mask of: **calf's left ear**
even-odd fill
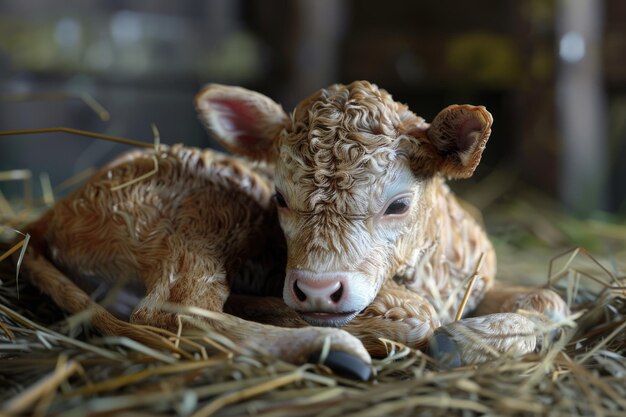
[[[491,132],[491,127],[493,120],[491,115],[483,106],[461,105],[451,105],[444,109],[436,116],[425,133],[427,141],[432,145],[431,150],[434,154],[430,156],[434,159],[435,169],[443,175],[449,178],[468,178],[472,175],[480,160],[487,141]]]

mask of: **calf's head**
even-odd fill
[[[258,93],[236,87],[212,85],[197,94],[196,105],[202,120],[228,150],[255,159],[263,159],[275,164],[276,204],[288,247],[287,271],[283,294],[285,302],[297,311],[305,320],[314,325],[341,326],[350,321],[374,299],[385,280],[392,277],[401,263],[423,236],[424,220],[433,208],[433,188],[439,186],[434,177],[462,178],[471,176],[479,161],[490,132],[491,116],[484,108],[467,105],[453,105],[441,111],[430,125],[410,111],[405,105],[395,102],[387,92],[363,80],[347,85],[335,85],[321,90],[302,102],[288,115],[272,100]]]

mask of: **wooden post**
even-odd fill
[[[557,110],[559,127],[562,136],[560,180],[560,198],[567,208],[577,214],[587,214],[594,210],[606,208],[607,167],[606,106],[601,67],[602,11],[603,2],[583,0],[562,0],[558,2],[557,21],[557,42],[559,65],[557,81]]]

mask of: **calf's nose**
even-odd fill
[[[296,279],[293,283],[293,291],[296,298],[300,303],[305,304],[322,306],[329,305],[331,306],[339,304],[344,294],[344,289],[341,281],[333,280],[314,281],[308,280]]]

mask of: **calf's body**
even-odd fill
[[[490,132],[491,116],[483,107],[448,106],[429,124],[369,82],[357,82],[323,89],[298,105],[290,115],[265,96],[238,87],[210,86],[199,94],[195,102],[203,122],[230,151],[246,156],[247,160],[181,146],[162,147],[157,155],[159,170],[155,175],[116,191],[112,189],[152,170],[151,152],[132,152],[111,163],[81,189],[58,204],[30,229],[34,243],[24,262],[31,279],[68,311],[95,308],[94,324],[103,332],[135,334],[119,320],[176,328],[176,314],[160,309],[164,302],[202,307],[215,313],[207,322],[247,348],[260,347],[293,362],[303,361],[329,338],[333,349],[345,351],[368,361],[370,355],[385,354],[380,337],[423,348],[431,339],[439,342],[430,352],[457,355],[452,364],[485,360],[486,356],[459,328],[464,323],[481,334],[481,341],[493,339],[491,350],[528,352],[537,346],[536,321],[515,313],[520,308],[534,310],[555,320],[567,313],[567,306],[551,292],[520,289],[513,292],[494,287],[495,253],[484,231],[460,206],[445,184],[443,179],[470,177],[479,161]],[[468,299],[467,312],[483,304],[482,313],[508,313],[451,323],[464,295],[464,285],[475,273],[478,277]],[[261,297],[233,297],[227,310],[262,324],[224,313],[226,300],[234,293]],[[95,304],[99,293],[107,310]]]

